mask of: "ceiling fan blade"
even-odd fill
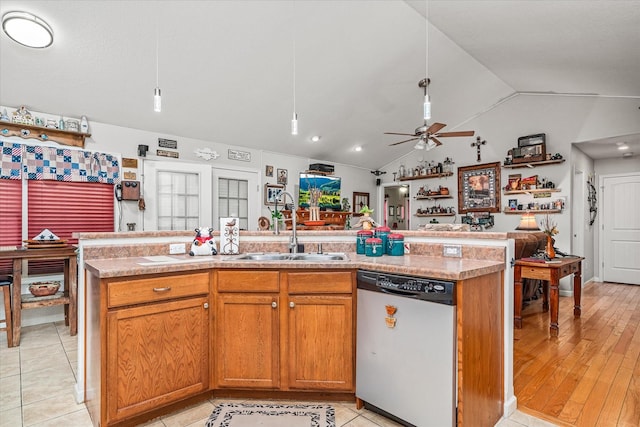
[[[415,134],[404,133],[386,132],[384,132],[384,134],[391,135],[395,135],[412,136],[419,136]]]
[[[436,134],[435,136],[442,137],[459,137],[470,136],[474,136],[475,132],[476,131],[456,131],[452,132],[445,132]]]
[[[425,131],[430,134],[434,134],[446,126],[446,124],[435,122],[437,123],[434,123]]]
[[[432,137],[428,138],[435,142],[436,145],[438,146],[442,145],[442,142],[441,142],[437,139],[435,137],[431,136]]]
[[[418,139],[420,138],[418,137],[414,137],[416,138],[413,138],[401,141],[394,143],[388,145],[390,146],[399,145],[399,144],[411,141]]]

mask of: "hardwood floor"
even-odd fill
[[[560,332],[558,338],[549,336],[549,312],[542,312],[542,298],[533,301],[523,309],[523,329],[514,329],[514,388],[519,410],[563,426],[640,426],[640,286],[613,283],[589,282],[583,286],[581,306],[582,310],[581,318],[573,319],[573,297],[560,297],[559,320]]]

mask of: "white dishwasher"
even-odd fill
[[[356,397],[363,400],[366,408],[390,416],[406,425],[421,427],[433,427],[456,426],[456,329],[455,282],[408,276],[372,272],[360,270],[357,276],[357,344],[356,369]]]

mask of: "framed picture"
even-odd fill
[[[273,175],[274,169],[272,165],[266,165],[265,172],[265,176],[269,177],[273,177]]]
[[[264,197],[264,205],[275,205],[276,200],[280,195],[283,190],[284,192],[284,185],[276,184],[265,184]]]
[[[500,212],[500,162],[475,165],[458,168],[458,213],[463,214],[470,212]]]
[[[369,206],[369,193],[361,192],[354,192],[353,195],[353,206],[352,208],[354,213],[359,213],[361,209],[365,206]]]
[[[287,185],[288,181],[288,174],[287,169],[277,169],[277,183],[283,185],[283,186]]]

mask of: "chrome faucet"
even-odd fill
[[[292,235],[289,242],[289,248],[291,253],[297,253],[298,246],[297,237],[297,219],[295,201],[291,193],[286,191],[282,191],[277,199],[282,199],[282,202],[286,205],[286,199],[285,195],[290,197],[292,205],[292,215],[291,213],[292,221]]]

